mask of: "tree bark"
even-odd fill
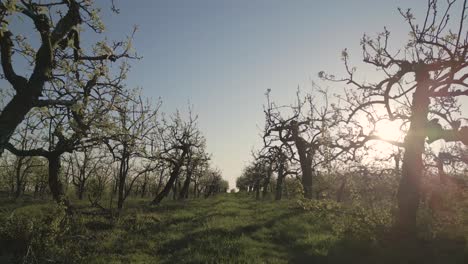
[[[448,182],[448,178],[447,175],[444,170],[444,165],[443,160],[440,156],[441,156],[439,152],[439,156],[437,159],[437,166],[439,177],[440,183],[445,184]]]
[[[148,180],[148,176],[146,172],[144,175],[144,181],[141,187],[141,198],[144,198],[146,196],[147,188]]]
[[[179,184],[178,177],[177,177],[174,184],[173,183],[172,194],[173,197],[171,198],[174,200],[176,200],[177,192],[178,188],[177,188]]]
[[[80,182],[78,187],[77,192],[78,196],[77,194],[79,200],[83,200],[84,192],[84,182]]]
[[[24,120],[26,115],[33,107],[33,100],[39,99],[39,95],[27,94],[23,92],[15,95],[2,111],[0,115],[0,157],[3,151],[3,148],[8,142],[10,138],[14,132],[17,126]]]
[[[164,173],[165,169],[162,169],[160,173],[160,175],[157,186],[156,185],[156,189],[154,193],[154,194],[156,197],[159,193],[162,186]]]
[[[254,189],[255,191],[255,196],[258,201],[260,198],[260,181],[259,179],[255,181]]]
[[[154,199],[152,202],[153,205],[156,205],[160,203],[169,193],[179,175],[180,169],[182,167],[184,159],[185,159],[185,152],[183,152],[182,155],[178,161],[174,166],[173,170],[171,171],[169,179],[164,188]]]
[[[192,155],[194,155],[190,153],[188,156],[187,165],[186,177],[185,179],[179,195],[179,200],[187,199],[189,194],[189,189],[192,178],[193,171],[195,168],[197,164],[197,162],[192,160]]]
[[[21,170],[23,163],[23,161],[25,157],[17,157],[16,172],[15,170],[16,176],[16,182],[15,197],[16,199],[20,197],[22,189],[22,179]]]
[[[8,31],[0,33],[0,47],[1,63],[3,71],[5,77],[17,92],[10,101],[0,113],[0,156],[2,155],[4,148],[17,127],[24,119],[26,115],[35,105],[36,100],[41,96],[46,82],[51,78],[51,74],[53,67],[53,53],[59,41],[69,33],[71,29],[82,22],[80,15],[80,5],[74,1],[69,1],[70,4],[67,12],[56,24],[56,26],[51,32],[50,27],[50,22],[47,16],[39,18],[39,16],[34,18],[34,23],[41,36],[41,45],[35,55],[36,60],[34,69],[29,79],[16,74],[13,68],[11,60],[12,56],[12,51],[14,47],[11,39],[12,33]]]
[[[268,187],[270,183],[272,172],[272,168],[271,164],[270,164],[267,170],[267,176],[264,180],[262,194],[262,198],[266,198],[267,193],[268,191]]]
[[[309,155],[307,155],[307,149],[304,143],[306,143],[299,140],[296,142],[297,152],[299,155],[299,161],[301,166],[302,176],[301,180],[302,186],[304,189],[304,197],[308,199],[312,199],[313,198],[312,189],[312,180],[313,176],[312,171],[312,160],[309,153]]]
[[[129,158],[126,151],[125,150],[120,163],[119,173],[118,186],[118,197],[117,206],[120,211],[123,208],[123,204],[125,199],[125,185],[128,172],[128,166]]]
[[[344,194],[346,183],[346,178],[344,178],[337,192],[336,196],[336,200],[338,203],[342,202]]]
[[[196,197],[198,197],[197,191],[198,189],[198,182],[196,179],[194,182],[193,192],[193,196]]]
[[[65,199],[63,191],[63,186],[59,178],[59,176],[61,165],[61,155],[59,154],[52,153],[47,157],[48,161],[49,177],[49,187],[51,191],[54,200],[58,202],[58,203],[65,202]]]
[[[302,172],[302,180],[301,180],[304,191],[304,197],[309,199],[313,199],[312,188],[313,181],[312,158],[312,154],[307,152],[307,143],[304,139],[299,136],[297,126],[293,126],[292,135],[293,133],[293,139],[295,143],[298,152],[301,170]]]
[[[428,89],[429,73],[423,69],[416,71],[416,76],[417,88],[413,95],[412,106],[411,123],[404,143],[405,149],[402,166],[402,176],[400,182],[397,196],[398,200],[398,210],[396,222],[396,230],[400,235],[410,237],[415,237],[416,233],[416,226],[417,212],[420,200],[420,186],[423,170],[423,161],[422,156],[424,149],[425,138],[427,133],[426,128],[430,100],[428,96]]]
[[[283,185],[285,175],[284,168],[284,164],[285,163],[281,162],[278,169],[278,174],[276,186],[275,200],[280,200],[282,199],[282,195]]]
[[[188,171],[187,172],[186,178],[181,189],[179,197],[179,200],[187,199],[188,197],[190,184],[192,175],[192,170]]]

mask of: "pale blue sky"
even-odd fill
[[[321,70],[338,73],[343,71],[340,55],[343,48],[349,48],[352,57],[357,62],[361,60],[359,42],[363,32],[376,33],[386,26],[392,31],[399,47],[407,33],[404,22],[398,13],[397,7],[404,7],[419,2],[418,11],[424,11],[425,1],[381,0],[332,1],[280,0],[206,0],[128,1],[115,1],[121,11],[120,15],[113,15],[105,5],[108,1],[99,1],[103,6],[103,17],[110,38],[120,39],[131,31],[134,24],[140,26],[135,38],[134,46],[143,59],[134,63],[128,81],[129,86],[142,87],[145,95],[155,98],[162,97],[165,111],[170,112],[176,109],[186,109],[188,100],[193,105],[195,112],[199,114],[199,125],[207,139],[209,152],[213,153],[213,164],[221,169],[225,178],[234,186],[243,166],[250,158],[250,150],[260,143],[258,135],[263,122],[262,106],[266,89],[272,89],[273,99],[288,104],[293,98],[298,85],[306,88],[310,87],[310,80],[317,80],[317,72]]]

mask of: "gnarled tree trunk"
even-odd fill
[[[265,198],[267,194],[268,190],[268,187],[270,183],[272,172],[272,168],[271,164],[270,164],[267,170],[267,174],[264,180],[263,186],[262,197],[263,198]]]
[[[128,174],[129,158],[130,160],[129,156],[125,150],[122,156],[122,157],[122,158],[120,162],[117,191],[118,191],[118,197],[117,206],[120,211],[123,207],[123,204],[126,197],[125,190],[126,179]]]
[[[179,195],[179,200],[187,199],[188,197],[190,184],[192,176],[192,171],[190,170],[188,171],[187,172],[186,177],[185,179]]]
[[[275,199],[276,200],[281,200],[282,198],[283,185],[285,174],[284,167],[284,162],[282,162],[279,164],[278,173],[276,186]]]
[[[65,202],[65,199],[63,190],[63,186],[59,178],[59,176],[61,165],[61,155],[59,154],[51,153],[51,154],[47,156],[48,161],[49,181],[49,187],[51,191],[53,197],[55,201],[59,202],[57,203]]]
[[[174,167],[171,172],[170,175],[169,179],[164,188],[154,199],[152,202],[153,205],[156,205],[160,203],[169,193],[179,175],[181,167],[182,167],[184,159],[185,159],[186,152],[184,151],[176,164],[174,164]]]
[[[187,164],[186,177],[185,179],[182,187],[179,194],[179,200],[187,199],[189,194],[189,191],[190,183],[192,179],[193,170],[196,166],[195,165],[197,164],[192,164],[192,162],[195,163],[197,163],[192,161],[192,155],[191,152],[188,156],[187,160]]]
[[[21,169],[23,165],[23,159],[24,161],[25,157],[17,157],[16,172],[15,170],[16,178],[16,185],[15,194],[15,198],[19,198],[21,194],[23,186],[22,176]]]
[[[307,154],[307,148],[304,141],[305,140],[298,139],[296,140],[296,144],[297,152],[299,155],[299,161],[301,165],[302,176],[301,180],[302,184],[302,186],[304,189],[304,197],[310,199],[314,198],[313,197],[312,192],[312,180],[313,176],[312,167],[312,160],[310,154]]]
[[[399,234],[410,237],[414,237],[416,230],[416,224],[417,212],[420,200],[420,187],[423,170],[423,161],[422,157],[424,150],[424,146],[426,135],[427,118],[430,100],[428,96],[428,88],[429,74],[426,70],[422,69],[416,72],[416,77],[417,87],[413,96],[411,122],[404,144],[404,154],[402,168],[402,176],[400,182],[397,196],[398,200],[398,212],[396,222],[396,227]]]
[[[312,158],[312,154],[307,153],[307,142],[298,135],[297,127],[293,131],[293,137],[298,152],[301,170],[302,172],[302,176],[301,180],[304,191],[304,197],[309,199],[313,199],[312,188],[313,181]]]

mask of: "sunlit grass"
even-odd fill
[[[431,262],[415,262],[419,263],[464,263],[464,244],[458,244],[452,240],[426,240],[425,244],[405,246],[390,245],[381,239],[382,232],[366,222],[370,215],[362,214],[351,208],[343,208],[338,211],[335,203],[324,200],[299,203],[295,200],[287,200],[275,202],[269,200],[257,201],[251,196],[239,194],[227,194],[208,199],[195,199],[184,202],[168,201],[159,206],[149,206],[148,201],[138,199],[130,200],[118,220],[111,220],[101,215],[92,216],[86,215],[77,216],[80,220],[80,234],[86,239],[71,241],[76,247],[72,252],[77,263],[397,263],[402,259],[431,260]],[[19,202],[17,213],[31,212],[40,217],[47,215],[49,205],[43,203],[26,205]],[[11,211],[13,207],[4,205],[4,212]],[[348,210],[354,210],[354,215],[347,215]],[[455,230],[460,235],[464,230]],[[406,252],[405,247],[413,248]]]

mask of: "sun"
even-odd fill
[[[398,141],[402,141],[404,137],[405,133],[406,132],[402,131],[401,125],[402,125],[401,121],[400,121],[381,120],[376,123],[376,130],[375,134],[385,140]]]

